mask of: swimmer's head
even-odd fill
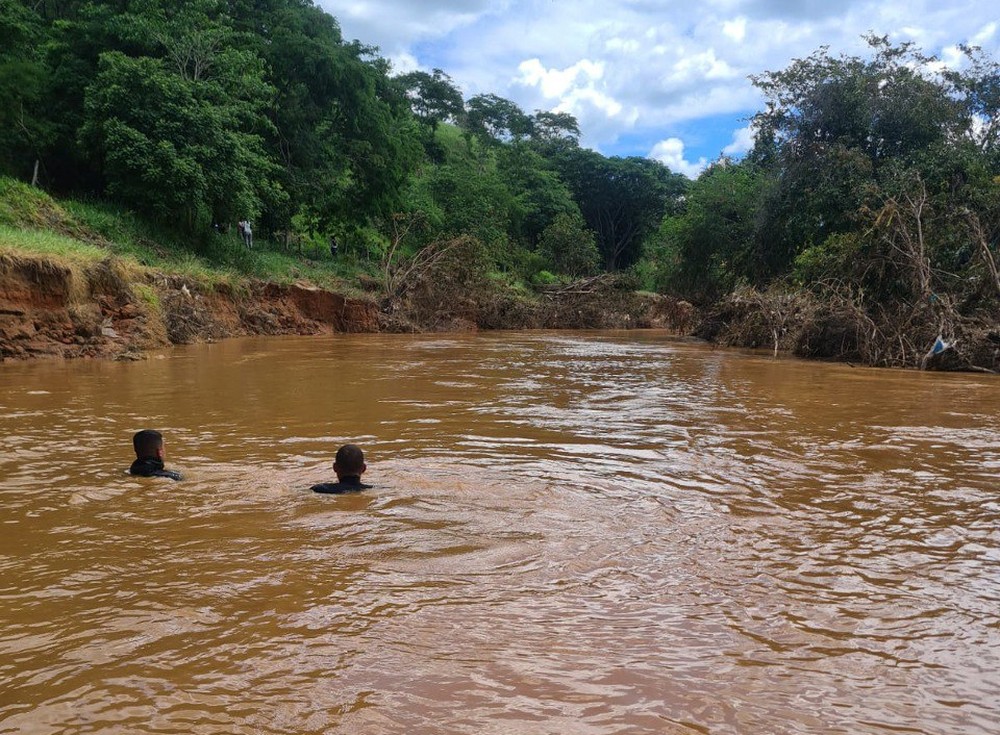
[[[133,437],[133,447],[136,454],[137,458],[142,459],[152,458],[163,459],[164,455],[164,441],[161,433],[154,430],[147,429],[137,432]]]
[[[346,444],[341,447],[337,451],[333,468],[339,478],[347,476],[360,476],[366,469],[363,452],[358,446],[351,444]]]

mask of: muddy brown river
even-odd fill
[[[1000,377],[867,370],[721,351],[647,331],[258,339],[183,348],[138,363],[68,361],[0,366],[0,733],[56,734],[83,733],[509,733],[624,734],[906,733],[984,735],[1000,732]],[[373,491],[353,496],[316,496],[307,486],[333,477],[330,464],[335,447],[350,439],[366,448]],[[148,426],[166,433],[167,466],[185,472],[184,482],[128,477],[131,433]]]

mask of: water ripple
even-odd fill
[[[915,733],[945,735],[993,733],[1000,694],[999,523],[994,477],[1000,464],[1000,385],[977,377],[936,376],[779,361],[674,342],[656,333],[532,334],[443,337],[370,336],[242,341],[176,350],[170,359],[131,364],[2,365],[7,393],[0,416],[0,610],[0,732],[47,734],[134,732],[174,733],[433,732],[504,733]],[[330,478],[331,450],[348,439],[365,444],[376,489],[358,496],[316,496],[308,485]],[[125,477],[130,433],[150,424],[168,436],[168,460],[188,477],[179,484]]]

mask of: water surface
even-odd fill
[[[644,332],[398,336],[376,335],[242,340],[178,349],[141,363],[79,362],[0,365],[0,733],[754,733],[995,733],[1000,715],[1000,378],[857,369],[726,352]],[[356,496],[318,496],[305,488],[331,478],[331,453],[345,440],[364,445],[375,490]],[[131,433],[149,426],[167,435],[168,466],[185,472],[184,483],[127,477]]]

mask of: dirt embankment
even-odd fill
[[[233,336],[395,331],[446,331],[484,329],[661,327],[686,335],[695,325],[694,309],[685,302],[628,290],[611,278],[599,279],[529,297],[503,291],[487,292],[465,287],[461,299],[453,293],[420,292],[394,309],[384,301],[351,298],[307,285],[285,285],[248,281],[236,286],[225,284],[208,285],[191,278],[154,272],[113,257],[91,264],[32,255],[0,255],[0,359],[28,359],[41,357],[139,359],[146,351],[176,344],[218,340]]]
[[[0,256],[0,358],[83,357],[139,358],[144,351],[170,345],[257,334],[319,334],[337,332],[370,332],[379,330],[379,313],[375,303],[304,286],[249,282],[238,287],[204,284],[189,278],[134,268],[113,257],[87,266],[39,256],[6,256]]]
[[[372,295],[356,299],[301,283],[291,286],[247,280],[231,284],[157,272],[130,259],[112,256],[113,244],[77,219],[43,191],[0,176],[0,225],[40,233],[48,232],[107,251],[109,257],[89,262],[82,256],[46,256],[26,250],[0,250],[0,360],[46,357],[106,357],[135,360],[148,350],[175,344],[217,340],[234,336],[388,331],[413,332],[483,329],[665,327],[685,335],[695,326],[694,310],[688,303],[651,294],[640,294],[622,277],[605,275],[535,292],[492,277],[481,246],[471,238],[457,238],[386,270],[383,281],[367,276],[359,285]]]

